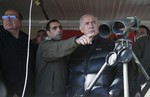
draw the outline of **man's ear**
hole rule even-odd
[[[80,26],[79,28],[81,32],[82,34],[83,32],[83,27]]]
[[[50,31],[47,30],[46,32],[49,37]]]

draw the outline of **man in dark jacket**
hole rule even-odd
[[[150,36],[148,35],[149,36],[144,36],[140,38],[134,43],[133,50],[138,59],[141,63],[144,68],[149,75],[150,77],[150,58],[149,60],[150,56],[150,53],[148,53],[150,48]],[[137,83],[136,82],[136,87],[135,87],[137,91],[134,92],[140,91],[139,92],[139,93],[135,94],[140,96],[134,96],[137,97],[144,97],[140,94],[141,90],[141,86],[140,85],[144,84],[146,82],[146,78],[145,77],[142,73],[143,72],[139,72],[138,77],[136,81]],[[136,65],[135,63],[134,65]]]
[[[17,11],[13,9],[8,9],[10,10],[6,10],[4,16],[2,16],[3,21],[3,25],[4,29],[1,30],[0,35],[0,72],[1,70],[3,80],[6,86],[7,92],[7,97],[21,97],[21,94],[22,96],[25,81],[26,71],[27,52],[28,44],[28,35],[21,31],[20,32],[22,18],[21,14]],[[28,69],[28,74],[27,85],[25,95],[25,97],[33,97],[32,93],[34,93],[30,91],[34,90],[33,84],[34,82],[34,69],[35,57],[34,53],[33,44],[31,43],[29,52],[30,50]]]
[[[87,15],[83,15],[80,19],[80,31],[86,35],[90,33],[92,33],[95,35],[91,38],[93,39],[92,44],[80,46],[72,53],[70,63],[70,68],[69,87],[69,96],[72,97],[81,97],[85,94],[85,90],[89,84],[93,80],[95,76],[98,72],[100,68],[104,65],[105,61],[105,57],[114,49],[115,43],[112,41],[108,39],[101,38],[98,33],[99,33],[98,28],[99,27],[97,18],[96,17],[92,15],[86,14]],[[123,80],[122,69],[122,65],[123,64],[112,67],[111,66],[106,68],[92,89],[86,96],[91,97],[119,97],[119,96],[123,89]]]

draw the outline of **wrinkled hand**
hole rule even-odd
[[[88,44],[92,44],[92,40],[94,36],[94,33],[88,33],[90,34],[83,35],[80,37],[76,39],[76,43],[79,44],[84,45]]]

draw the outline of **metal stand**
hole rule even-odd
[[[124,97],[129,97],[129,91],[128,76],[128,64],[127,63],[133,58],[139,69],[145,77],[147,81],[150,81],[150,77],[149,76],[143,67],[141,63],[140,63],[138,59],[132,50],[132,41],[131,41],[128,39],[121,39],[117,41],[121,44],[118,45],[121,46],[122,49],[121,49],[118,57],[120,58],[119,61],[123,63],[123,71],[124,85]]]
[[[115,43],[117,44],[116,49],[116,50],[120,50],[119,51],[118,55],[119,59],[118,61],[123,63],[123,75],[124,89],[124,97],[129,97],[129,89],[128,74],[128,64],[127,63],[131,60],[132,56],[130,50],[128,50],[132,48],[132,41],[127,39],[120,39]]]
[[[97,74],[93,81],[91,82],[85,90],[86,90],[85,93],[85,95],[84,96],[88,94],[88,91],[89,93],[92,89],[94,85],[98,80],[102,73],[105,69],[108,66],[112,66],[116,65],[117,62],[119,62],[123,63],[123,73],[124,89],[124,97],[129,97],[129,90],[128,75],[128,63],[132,58],[133,56],[135,63],[136,63],[138,67],[141,71],[145,77],[147,81],[150,81],[150,77],[149,76],[141,64],[136,56],[132,50],[132,41],[128,39],[120,39],[116,42],[116,46],[113,52],[110,52],[107,56],[104,64]]]

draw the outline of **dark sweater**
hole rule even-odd
[[[8,31],[4,30],[1,32],[0,33],[0,65],[0,69],[2,73],[5,84],[6,84],[8,96],[12,96],[15,92],[20,97],[22,93],[24,84],[26,69],[27,50],[27,46],[28,36],[24,33],[20,31],[19,38],[17,39],[11,35]],[[27,87],[27,94],[29,89],[29,91],[31,91],[30,89],[34,90],[31,88],[33,84],[32,85],[32,81],[34,81],[34,72],[33,68],[34,64],[34,57],[32,45],[30,45],[30,52],[29,67],[29,71]]]
[[[86,76],[90,74],[96,74],[103,65],[105,62],[105,57],[113,50],[114,46],[114,42],[111,41],[107,39],[99,38],[101,37],[96,37],[95,40],[93,40],[91,45],[79,46],[74,52],[71,56],[70,65],[70,75],[69,84],[70,88],[69,89],[69,93],[70,97],[72,97],[76,95],[80,96],[84,94],[85,90],[84,91],[85,87],[84,86],[86,82]],[[122,65],[117,65],[119,66],[111,67],[107,67],[102,74],[97,82],[94,86],[97,87],[97,88],[93,89],[89,94],[88,97],[95,97],[97,94],[97,97],[103,97],[108,94],[109,91],[112,91],[114,95],[114,97],[118,97],[118,96],[121,92],[123,90],[122,71]],[[95,92],[96,90],[97,89],[98,89],[99,92]],[[100,88],[98,88],[98,87],[102,87]],[[107,90],[104,89],[108,88],[107,89]],[[106,91],[103,91],[104,90]],[[106,97],[108,96],[105,96]]]

